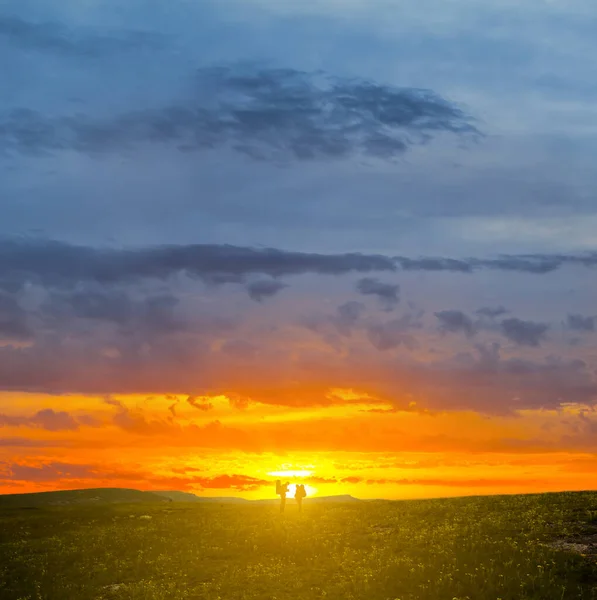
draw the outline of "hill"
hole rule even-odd
[[[204,502],[227,503],[249,503],[250,501],[243,498],[233,497],[206,497],[198,496],[195,494],[187,492],[175,491],[157,491],[153,493],[176,502]]]
[[[133,489],[117,488],[97,488],[96,489],[70,490],[21,494],[0,495],[0,508],[5,507],[27,508],[34,507],[85,504],[146,503],[180,502],[259,505],[278,504],[279,498],[253,500],[237,497],[213,497],[199,496],[193,493],[177,491],[164,491],[146,492]],[[310,503],[362,502],[351,495],[321,496],[315,496],[306,500]],[[289,496],[289,502],[294,500]]]
[[[170,502],[168,498],[154,493],[122,488],[98,488],[94,489],[56,491],[20,494],[0,495],[0,508],[32,508],[48,506],[55,506],[89,504],[149,503],[161,503]]]

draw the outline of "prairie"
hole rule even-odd
[[[0,509],[0,599],[5,600],[275,600],[319,599],[334,600],[476,600],[597,598],[597,572],[592,555],[593,535],[597,541],[597,492],[408,501],[383,501],[319,504],[306,502],[302,515],[291,502],[282,516],[275,506],[262,505],[161,502],[65,506],[13,507]]]

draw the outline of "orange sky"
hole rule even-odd
[[[10,493],[102,486],[185,490],[208,496],[274,497],[274,479],[306,483],[309,495],[351,494],[361,498],[404,498],[532,492],[597,488],[593,473],[597,465],[590,433],[597,421],[586,407],[573,405],[554,410],[526,410],[506,415],[481,415],[472,411],[430,412],[411,407],[400,411],[362,390],[329,388],[326,406],[286,407],[251,401],[239,402],[222,395],[205,397],[170,396],[56,396],[5,392],[0,399],[11,410],[3,413],[0,443],[0,491]]]

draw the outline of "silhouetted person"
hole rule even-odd
[[[295,499],[297,503],[299,512],[302,512],[302,501],[305,496],[306,498],[306,492],[303,484],[299,484],[301,485],[296,485],[295,495]]]
[[[284,512],[286,501],[286,496],[288,492],[289,482],[284,483],[286,484],[281,484],[279,479],[276,483],[276,492],[280,497],[281,501],[280,506],[280,513]]]

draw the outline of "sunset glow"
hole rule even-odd
[[[275,480],[305,485],[308,497],[349,494],[361,498],[408,498],[597,489],[597,290],[596,113],[592,82],[595,38],[584,2],[490,2],[425,3],[244,0],[148,3],[11,0],[0,11],[0,203],[0,494],[102,486],[185,491],[208,497],[275,498]]]

